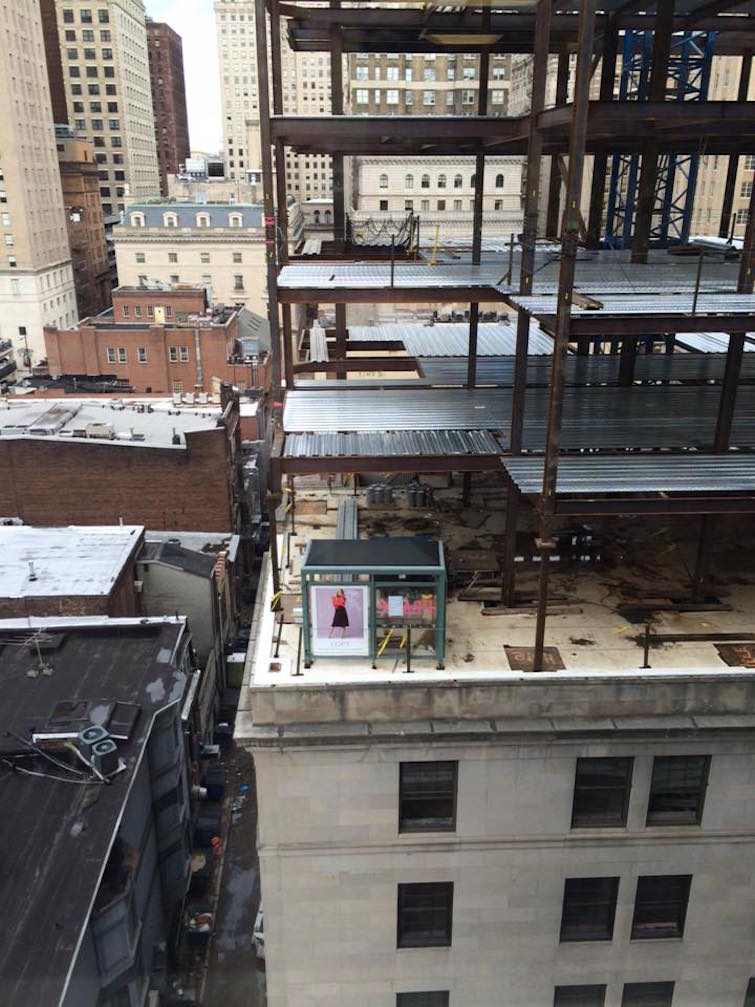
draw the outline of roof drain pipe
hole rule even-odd
[[[203,390],[203,379],[200,330],[197,328],[194,335],[195,341],[196,369],[196,388]]]

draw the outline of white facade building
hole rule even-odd
[[[70,326],[78,321],[74,282],[59,171],[39,4],[34,0],[20,0],[0,8],[0,20],[4,41],[0,55],[0,190],[0,340],[11,339],[19,365],[38,364],[45,355],[43,330],[45,325]]]
[[[461,238],[471,239],[474,204],[475,158],[362,157],[353,159],[354,174],[351,217],[356,235],[363,232],[365,240],[369,239],[370,231],[385,226],[389,218],[398,227],[410,211],[419,215],[422,229],[422,245],[432,244],[437,229],[440,242]],[[483,198],[483,233],[485,237],[506,237],[522,230],[521,189],[522,159],[517,157],[492,157],[486,159]]]

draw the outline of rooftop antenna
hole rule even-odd
[[[29,569],[29,581],[36,581],[38,578],[35,570],[33,561],[28,561]]]

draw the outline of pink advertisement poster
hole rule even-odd
[[[310,612],[312,653],[316,656],[369,656],[369,616],[368,587],[364,585],[318,584],[310,588]]]

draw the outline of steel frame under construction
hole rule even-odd
[[[535,314],[552,336],[544,444],[536,475],[539,491],[526,493],[537,509],[540,558],[534,669],[542,669],[550,568],[556,522],[563,511],[558,492],[568,355],[572,349],[585,356],[596,339],[618,342],[629,375],[639,341],[669,337],[676,332],[713,331],[728,334],[728,345],[707,456],[729,453],[746,333],[755,330],[755,319],[747,295],[752,294],[755,253],[755,187],[736,286],[720,310],[707,310],[704,293],[670,295],[633,312],[612,312],[601,296],[587,299],[574,289],[579,244],[597,247],[601,233],[608,158],[616,153],[639,155],[631,257],[637,265],[648,261],[660,158],[697,152],[703,138],[706,152],[727,154],[735,165],[738,154],[755,152],[755,113],[745,98],[755,34],[751,5],[731,0],[657,0],[638,15],[633,0],[605,0],[598,15],[596,0],[583,0],[562,10],[556,0],[536,0],[530,10],[504,11],[480,4],[453,10],[385,7],[341,8],[338,0],[325,7],[256,0],[258,67],[268,67],[267,28],[269,14],[272,75],[272,117],[267,73],[259,76],[269,303],[275,397],[281,390],[281,346],[287,389],[295,387],[291,304],[335,303],[336,327],[335,360],[347,360],[346,304],[357,302],[468,302],[469,324],[466,388],[476,388],[479,304],[504,301],[519,312],[507,452],[522,455],[527,403],[530,319]],[[402,263],[391,260],[387,281],[334,284],[335,269],[320,275],[298,263],[287,264],[285,172],[274,174],[273,163],[283,164],[286,145],[300,152],[315,151],[333,156],[334,254],[341,255],[345,240],[344,157],[353,154],[471,155],[475,160],[475,192],[471,265],[461,281],[439,285],[429,265],[412,264],[412,280],[403,281]],[[344,116],[342,86],[342,55],[349,52],[474,51],[481,57],[477,118]],[[483,220],[482,186],[486,155],[526,154],[523,233],[518,279],[496,280],[481,263]],[[744,55],[738,102],[668,101],[666,91],[675,32],[715,32],[715,53]],[[557,288],[546,310],[536,313],[533,296],[538,216],[541,212],[542,156],[565,154],[566,165]],[[281,65],[281,25],[284,18],[292,47],[330,53],[332,118],[285,118]],[[529,52],[534,56],[530,114],[516,119],[487,116],[490,52]],[[709,576],[716,515],[722,511],[755,511],[755,496],[738,485],[728,505],[726,487],[694,489],[684,495],[684,512],[703,515],[693,590],[701,596]],[[626,30],[652,32],[646,102],[613,101],[620,38]],[[277,430],[272,459],[271,514],[280,498],[282,474],[306,471],[334,471],[334,459],[287,454],[285,430]],[[499,456],[454,453],[402,458],[415,471],[464,471],[467,491],[472,469],[502,465]],[[547,57],[550,52],[576,54],[571,103],[562,79],[556,107],[545,109]],[[512,474],[508,504],[503,596],[514,605],[514,546],[520,494]],[[661,513],[662,493],[636,493],[624,484],[609,509],[594,513]],[[392,471],[401,465],[395,454],[338,457],[339,471]],[[594,158],[588,222],[580,214],[586,155]],[[589,101],[591,79],[600,65],[600,101]],[[278,570],[274,521],[271,536],[273,570]],[[345,380],[347,367],[331,368]],[[621,421],[620,395],[613,419]]]

